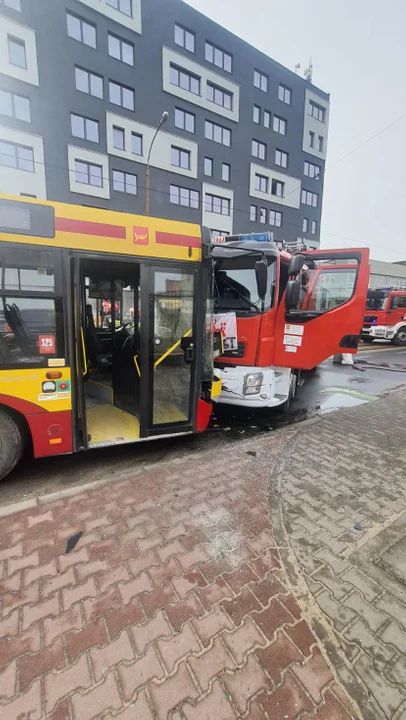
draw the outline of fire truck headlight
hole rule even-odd
[[[244,381],[244,385],[243,394],[246,395],[251,395],[258,394],[263,383],[263,373],[259,372],[257,373],[253,373],[245,375]]]

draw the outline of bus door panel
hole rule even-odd
[[[297,290],[298,301],[294,309],[286,309],[284,296],[278,310],[276,323],[274,365],[299,369],[312,369],[332,355],[342,353],[356,353],[360,333],[362,329],[369,276],[369,250],[363,249],[303,251],[305,264],[296,279],[300,286]]]
[[[185,267],[172,265],[165,267],[151,268],[148,292],[149,324],[149,353],[148,362],[150,403],[149,401],[148,424],[149,434],[179,432],[190,430],[193,422],[192,409],[194,405],[196,353],[196,306],[197,280],[195,271]]]

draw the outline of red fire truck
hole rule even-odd
[[[361,339],[366,342],[371,342],[376,339],[383,339],[390,340],[394,345],[401,346],[406,346],[406,289],[386,288],[384,289],[368,290],[366,305],[366,311],[361,335]]]
[[[222,378],[222,391],[218,401],[230,405],[258,408],[281,407],[287,409],[296,392],[298,377],[301,369],[312,369],[331,355],[356,352],[362,326],[369,276],[368,249],[302,251],[295,255],[279,250],[272,241],[269,232],[212,239],[215,268],[215,312],[217,329],[222,329],[225,336],[225,352],[215,362],[217,373]]]

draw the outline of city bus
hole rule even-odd
[[[198,225],[99,209],[2,195],[0,206],[0,479],[9,473],[22,456],[25,448],[31,446],[34,458],[77,452],[82,450],[203,431],[207,427],[212,409],[212,397],[220,392],[220,383],[213,378],[212,261],[210,254],[210,231]]]
[[[304,250],[295,256],[278,248],[268,232],[213,238],[215,327],[229,325],[231,336],[225,338],[225,352],[215,360],[216,374],[222,379],[222,390],[216,402],[253,409],[276,408],[287,410],[296,392],[300,371],[313,369],[330,356],[345,353],[356,354],[362,325],[369,277],[369,249]]]

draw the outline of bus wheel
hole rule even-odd
[[[405,346],[406,344],[406,326],[402,326],[398,331],[395,336],[391,341],[394,345],[399,346]]]
[[[19,461],[23,453],[24,447],[24,440],[22,431],[17,422],[4,410],[0,409],[0,480],[7,476]]]

